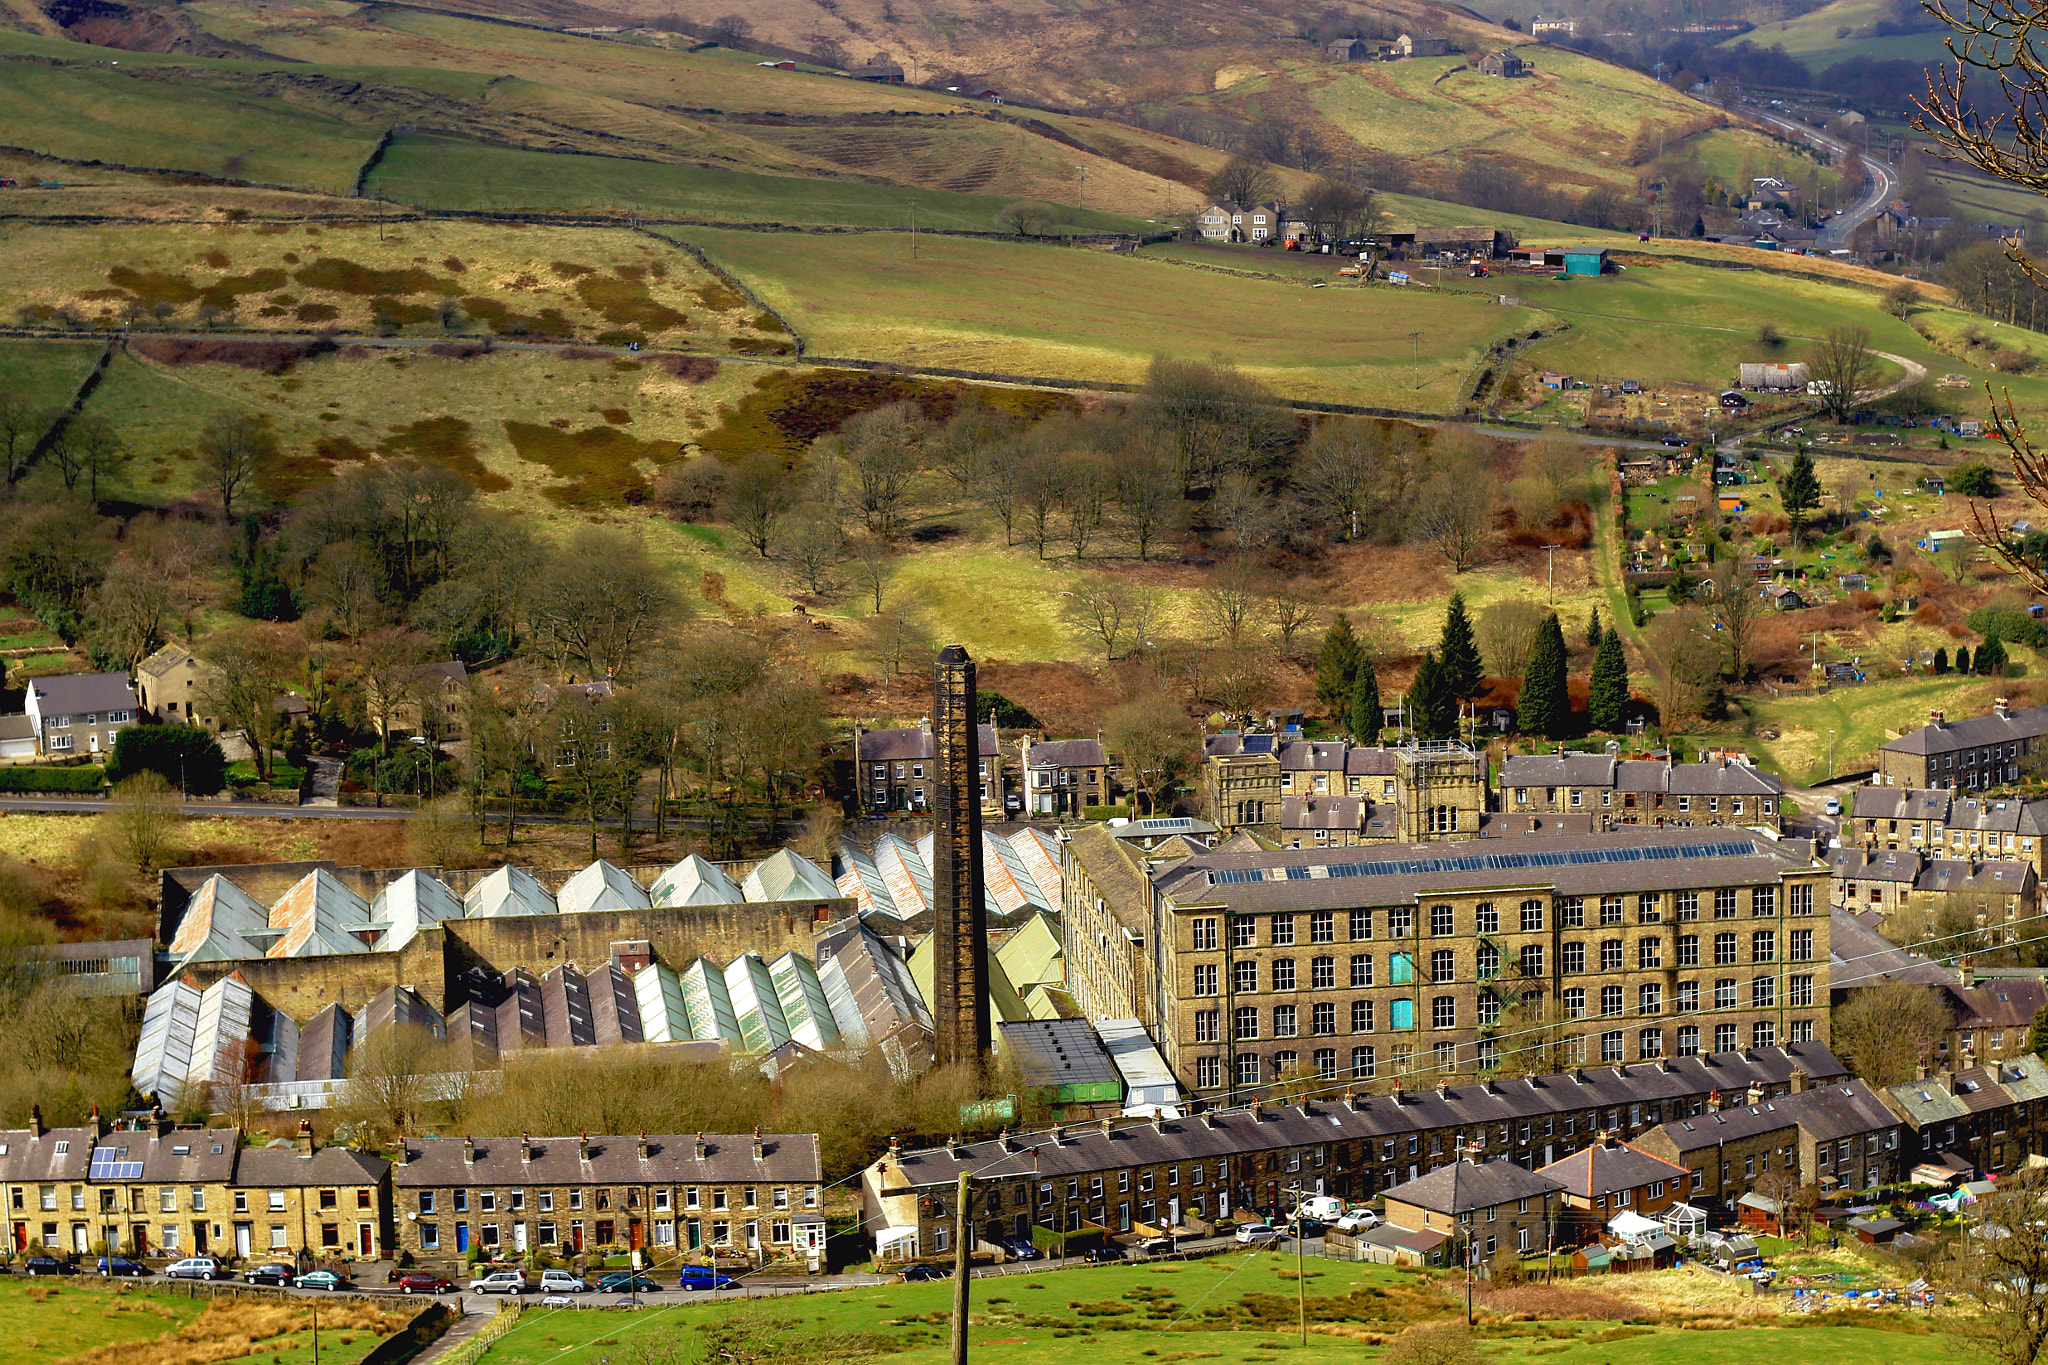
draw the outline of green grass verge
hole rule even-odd
[[[48,1365],[91,1347],[151,1342],[198,1319],[209,1300],[140,1292],[115,1293],[94,1280],[62,1285],[39,1300],[30,1292],[44,1290],[46,1286],[14,1277],[0,1280],[0,1365]]]
[[[1016,198],[690,167],[598,156],[513,150],[421,134],[396,138],[371,179],[372,189],[397,201],[429,208],[469,210],[538,209],[616,211],[701,220],[812,226],[908,227],[913,200],[920,227],[996,232],[996,215]],[[1061,206],[1058,231],[1141,233],[1157,226],[1135,217]],[[777,239],[776,250],[798,257],[816,249],[813,239]]]

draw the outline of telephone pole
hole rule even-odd
[[[951,1360],[953,1365],[968,1365],[968,1340],[970,1271],[968,1202],[971,1176],[963,1170],[958,1177],[954,1214],[955,1272]]]
[[[1548,582],[1547,587],[1547,604],[1554,604],[1554,552],[1561,546],[1554,544],[1542,546],[1546,553]]]
[[[913,199],[908,204],[910,220],[910,232],[913,260],[917,260],[917,225],[916,214],[919,202]]]

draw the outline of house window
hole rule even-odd
[[[1544,926],[1544,904],[1538,900],[1525,900],[1520,907],[1520,921],[1521,931],[1526,933],[1543,931]]]

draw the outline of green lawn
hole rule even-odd
[[[914,200],[920,227],[996,232],[995,215],[1016,198],[671,165],[599,156],[514,150],[428,135],[405,135],[394,142],[371,179],[372,189],[397,201],[437,209],[539,209],[633,211],[652,216],[747,223],[907,228]],[[1141,232],[1152,226],[1141,219],[1062,206],[1060,231]],[[818,249],[819,238],[774,238],[776,251],[800,257]]]
[[[968,1344],[973,1358],[1033,1365],[1142,1365],[1175,1360],[1273,1361],[1296,1349],[1294,1261],[1285,1255],[1229,1255],[1172,1266],[1085,1268],[975,1282]],[[823,1360],[850,1334],[871,1334],[871,1346],[903,1365],[938,1365],[946,1359],[951,1284],[892,1285],[794,1298],[707,1303],[648,1310],[626,1320],[610,1314],[531,1310],[483,1356],[487,1365],[600,1365],[645,1332],[681,1342],[681,1360],[706,1361],[703,1327],[745,1325],[765,1337],[784,1336],[816,1343]],[[1877,1358],[1894,1365],[1937,1365],[1954,1350],[1946,1338],[1843,1327],[1787,1328],[1798,1334],[1766,1345],[1757,1333],[1780,1329],[1610,1331],[1610,1323],[1567,1320],[1481,1330],[1482,1349],[1490,1360],[1516,1365],[1539,1359],[1570,1365],[1746,1365],[1761,1350],[1776,1350],[1813,1365],[1860,1365]],[[1461,1309],[1452,1293],[1429,1289],[1411,1272],[1311,1259],[1308,1263],[1308,1317],[1334,1323],[1337,1331],[1313,1331],[1305,1360],[1374,1360],[1381,1350],[1359,1339],[1367,1332],[1395,1336],[1406,1321],[1450,1319]],[[1356,1290],[1378,1292],[1326,1311],[1319,1302]],[[1626,1292],[1603,1281],[1602,1292]]]
[[[1743,704],[1758,728],[1778,730],[1780,739],[1759,741],[1757,747],[1788,780],[1803,783],[1819,779],[1828,765],[1829,732],[1834,731],[1834,768],[1839,772],[1870,766],[1873,751],[1886,740],[1886,729],[1903,733],[1924,724],[1930,708],[1967,716],[1987,712],[1994,697],[2003,694],[2009,685],[1997,679],[1896,677],[1896,659],[1873,658],[1868,650],[1862,655],[1872,681],[1815,695],[1774,698],[1764,694],[1744,699]],[[1840,655],[1823,643],[1823,658]]]
[[[1425,410],[1444,408],[1487,342],[1540,325],[1541,315],[1479,297],[1377,286],[1309,290],[1297,285],[1180,268],[1163,262],[1036,245],[925,237],[914,260],[906,234],[864,234],[801,239],[710,229],[678,229],[675,235],[699,245],[784,313],[815,355],[861,357],[993,372],[1138,382],[1152,356],[1229,357],[1291,396]],[[1411,331],[1421,331],[1421,364],[1412,361]]]
[[[39,406],[52,405],[68,401],[99,355],[101,348],[88,342],[23,342],[0,345],[0,389],[22,394]],[[0,641],[0,648],[10,647]]]
[[[92,1352],[113,1352],[132,1344],[137,1350],[112,1356],[116,1359],[205,1361],[260,1360],[263,1365],[313,1365],[312,1311],[305,1304],[287,1306],[253,1299],[192,1297],[126,1284],[115,1287],[89,1275],[51,1284],[16,1276],[0,1278],[0,1365],[51,1365]],[[356,1304],[322,1305],[318,1365],[354,1365],[379,1342],[378,1333],[360,1324],[377,1320]],[[389,1322],[401,1321],[416,1305],[391,1304]],[[156,1346],[160,1339],[182,1331],[188,1335],[167,1346]],[[202,1322],[202,1315],[216,1302],[220,1307]]]
[[[60,1286],[38,1302],[34,1292],[48,1287],[12,1276],[0,1279],[0,1365],[49,1365],[88,1347],[152,1341],[197,1319],[208,1300],[135,1292],[115,1294],[93,1278]]]

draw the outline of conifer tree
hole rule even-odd
[[[1935,653],[1932,664],[1933,672],[1937,675],[1944,675],[1948,673],[1950,664],[1947,647],[1938,647]]]
[[[1971,656],[1967,646],[1958,646],[1954,661],[1954,668],[1957,673],[1966,675],[1971,672]]]
[[[1591,676],[1589,702],[1589,721],[1592,729],[1614,733],[1622,731],[1626,724],[1626,713],[1630,692],[1626,660],[1618,632],[1608,629],[1600,640]]]
[[[1377,740],[1382,722],[1382,705],[1375,667],[1369,657],[1361,660],[1348,709],[1348,727],[1353,743],[1361,745],[1371,745]]]
[[[1457,698],[1451,691],[1442,666],[1432,652],[1426,652],[1406,698],[1409,724],[1419,739],[1439,740],[1455,737],[1457,722]]]
[[[1566,654],[1560,622],[1553,612],[1540,628],[1527,665],[1517,709],[1517,725],[1523,732],[1554,739],[1564,737],[1569,727],[1571,713],[1566,681]]]
[[[1440,642],[1440,661],[1445,683],[1454,697],[1461,699],[1473,698],[1482,690],[1483,668],[1462,593],[1453,593]]]
[[[1339,612],[1325,635],[1316,664],[1316,693],[1319,702],[1334,713],[1347,706],[1354,688],[1362,652],[1347,616]]]
[[[1605,632],[1604,633],[1600,614],[1596,605],[1590,609],[1586,638],[1587,646],[1597,651],[1603,644]],[[1708,544],[1710,554],[1714,542],[1710,540]]]
[[[1974,671],[1980,675],[1989,676],[2002,673],[2007,665],[2007,657],[2002,642],[1995,636],[1986,640],[1977,650],[1974,657]]]

